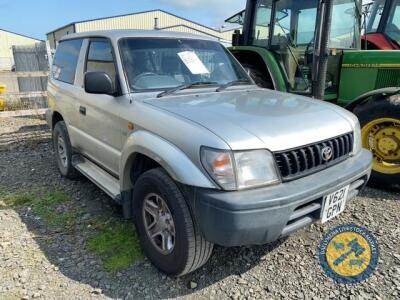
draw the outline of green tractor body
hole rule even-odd
[[[338,104],[354,112],[359,118],[362,129],[363,145],[374,153],[373,173],[370,183],[387,187],[400,183],[400,51],[385,51],[361,50],[361,0],[305,0],[301,1],[289,0],[248,0],[245,10],[227,20],[243,25],[242,32],[236,31],[233,37],[233,46],[229,49],[248,71],[256,83],[262,87],[308,96]]]

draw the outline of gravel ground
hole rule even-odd
[[[0,209],[0,299],[89,299],[115,298],[128,299],[187,298],[200,299],[254,299],[259,298],[282,299],[400,299],[400,230],[399,225],[400,193],[366,189],[362,195],[351,202],[344,213],[336,219],[323,225],[317,224],[300,231],[288,238],[266,246],[226,248],[216,247],[210,260],[202,269],[178,279],[168,277],[161,274],[144,258],[126,270],[111,274],[104,270],[99,258],[85,248],[86,231],[68,228],[56,229],[46,226],[31,214],[29,207],[17,209]],[[34,189],[63,190],[72,197],[74,206],[87,212],[78,220],[84,224],[86,219],[108,216],[121,218],[121,211],[110,199],[88,180],[69,181],[60,177],[53,159],[50,135],[43,120],[36,118],[9,118],[0,120],[0,189],[9,192]],[[352,222],[367,227],[377,238],[380,249],[380,259],[378,268],[370,278],[361,284],[353,285],[336,284],[323,273],[318,260],[318,247],[324,233],[335,226]]]

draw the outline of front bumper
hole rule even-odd
[[[351,157],[343,162],[324,170],[293,181],[273,186],[243,191],[227,192],[216,190],[195,188],[192,194],[192,208],[201,231],[207,240],[216,244],[224,246],[235,246],[259,244],[263,244],[274,241],[316,221],[320,219],[321,215],[324,196],[337,190],[346,185],[350,185],[348,200],[355,197],[368,181],[371,170],[372,156],[370,152],[363,149],[358,155]]]

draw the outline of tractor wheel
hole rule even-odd
[[[271,82],[267,80],[266,79],[263,73],[253,66],[248,64],[244,64],[242,65],[247,72],[254,81],[258,86],[263,88],[274,89],[272,82]]]
[[[373,154],[373,162],[371,178],[369,184],[372,186],[384,188],[393,188],[396,184],[400,185],[400,106],[388,101],[372,101],[355,108],[354,113],[359,117],[362,134],[362,141],[363,147],[369,149]]]

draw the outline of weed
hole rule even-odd
[[[33,202],[35,198],[35,196],[30,193],[26,192],[20,192],[10,193],[2,191],[0,191],[0,200],[3,204],[0,207],[4,206],[4,208],[13,207],[18,207]]]
[[[105,222],[103,226],[99,226],[95,234],[88,240],[88,248],[101,257],[105,270],[113,272],[125,269],[132,265],[135,261],[139,260],[143,257],[136,232],[133,227],[132,223],[119,220],[113,220],[110,222]]]
[[[66,194],[62,192],[51,192],[53,193],[48,193],[38,199],[32,206],[33,213],[50,225],[57,225],[61,226],[70,225],[78,218],[80,214],[78,210],[71,208],[66,211],[64,205],[71,201],[70,197]]]
[[[97,218],[91,221],[94,222],[91,227],[93,231],[89,236],[87,243],[89,250],[100,256],[103,262],[106,271],[114,272],[125,269],[143,257],[137,234],[132,225],[132,223],[114,218],[106,220]],[[8,193],[0,190],[0,208],[17,208],[21,206],[27,206],[31,207],[33,214],[41,218],[47,225],[63,227],[73,225],[83,212],[75,208],[69,203],[71,199],[67,194],[58,191],[54,192],[42,193],[37,191]]]
[[[78,218],[80,214],[74,209],[70,209],[66,210],[64,206],[71,200],[67,194],[58,191],[46,193],[44,195],[38,192],[17,192],[11,193],[0,191],[0,208],[17,208],[21,206],[30,206],[34,214],[50,225],[69,225]]]

